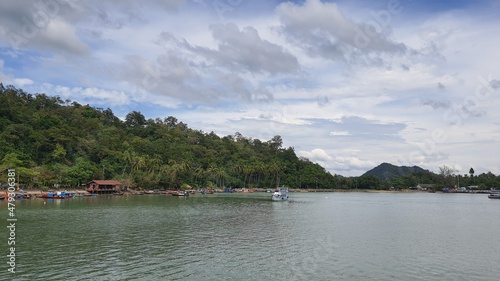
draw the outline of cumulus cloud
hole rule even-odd
[[[266,72],[270,74],[285,73],[295,72],[298,68],[298,63],[297,59],[282,47],[278,45],[262,39],[256,29],[249,26],[240,30],[236,24],[232,23],[226,24],[216,24],[210,26],[214,38],[219,44],[217,51],[210,51],[206,52],[206,56],[217,62],[217,63],[234,71],[239,71],[246,70],[252,72]]]
[[[47,27],[40,32],[40,37],[37,43],[41,45],[46,46],[51,49],[55,50],[59,49],[63,49],[76,54],[85,54],[89,52],[88,47],[80,39],[77,35],[73,27],[64,22],[57,20],[51,20],[47,25]]]
[[[164,49],[165,53],[161,55],[153,62],[139,56],[128,56],[128,64],[122,68],[122,79],[132,82],[136,85],[156,94],[173,97],[185,101],[192,101],[198,103],[212,103],[220,100],[237,98],[247,101],[269,101],[273,99],[272,93],[261,82],[268,75],[292,75],[299,67],[297,59],[280,46],[272,43],[261,38],[257,30],[252,27],[247,27],[240,30],[235,23],[211,25],[212,37],[218,45],[216,49],[191,44],[186,39],[177,37],[169,32],[162,32],[155,42]]]
[[[248,72],[257,74],[261,73],[268,74],[293,73],[298,71],[299,65],[297,59],[281,46],[270,42],[261,38],[258,31],[254,27],[248,26],[240,30],[238,26],[234,23],[229,23],[225,24],[214,24],[209,27],[212,33],[212,37],[217,43],[217,49],[212,49],[202,46],[198,46],[192,45],[184,39],[178,38],[167,32],[162,32],[157,42],[164,45],[173,45],[180,49],[201,57],[213,67],[221,67],[229,70],[233,72],[244,73]]]
[[[404,44],[394,42],[388,38],[388,34],[390,30],[388,26],[371,26],[366,23],[359,23],[347,17],[342,13],[337,4],[333,3],[324,3],[319,0],[307,0],[303,5],[299,5],[289,2],[279,5],[276,10],[281,20],[281,31],[288,39],[292,43],[297,45],[309,54],[310,56],[335,60],[354,62],[360,57],[368,54],[389,53],[404,53],[407,48]]]
[[[17,78],[13,80],[14,85],[16,85],[18,87],[24,87],[24,86],[33,84],[34,82],[33,80],[26,78]]]
[[[303,157],[305,157],[312,161],[313,162],[324,161],[328,161],[332,160],[332,157],[322,149],[318,148],[317,148],[310,151],[300,151],[298,154]]]
[[[101,29],[119,29],[136,19],[141,20],[140,14],[144,7],[156,7],[168,11],[175,11],[184,4],[185,0],[150,0],[144,1],[139,4],[134,1],[127,0],[121,1],[116,0],[103,2],[98,0],[80,1],[61,0],[57,1],[26,1],[6,0],[0,2],[0,36],[0,44],[18,48],[31,48],[35,49],[46,48],[55,52],[69,52],[75,54],[88,54],[90,50],[86,43],[82,39],[78,31],[82,22],[86,26],[80,29],[92,29],[93,34],[99,34]],[[92,28],[92,22],[97,25]]]
[[[368,170],[374,167],[375,167],[375,163],[373,161],[367,160],[362,160],[355,156],[336,156],[335,161],[334,166],[335,164],[336,169],[340,170],[351,169],[353,168],[357,170]]]
[[[171,53],[167,53],[158,57],[154,62],[139,56],[131,56],[127,57],[127,63],[123,64],[119,72],[119,76],[122,80],[148,92],[160,96],[171,97],[189,104],[212,104],[222,100],[227,100],[238,99],[255,102],[272,100],[272,94],[264,86],[247,81],[238,74],[216,68],[210,69],[206,69],[202,67],[196,62],[188,58]]]
[[[130,99],[125,93],[121,91],[101,89],[97,88],[91,88],[75,87],[71,88],[66,86],[57,85],[53,85],[49,83],[44,83],[41,88],[48,94],[57,95],[65,99],[69,99],[81,103],[87,103],[95,105],[111,105],[120,106],[125,105],[130,103]]]
[[[0,42],[2,44],[11,46],[17,48],[23,48],[30,47],[36,49],[43,49],[47,48],[54,51],[81,54],[87,53],[88,49],[85,43],[79,38],[73,25],[68,23],[64,18],[65,12],[71,9],[64,1],[40,1],[36,2],[28,1],[2,1],[0,4],[0,23],[4,28],[6,41]]]

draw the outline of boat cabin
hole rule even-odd
[[[117,192],[119,192],[121,183],[117,181],[109,180],[92,180],[86,184],[86,189],[89,193],[98,194],[109,194]]]

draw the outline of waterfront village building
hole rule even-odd
[[[418,184],[415,189],[425,191],[430,189],[434,187],[436,185],[432,184]]]
[[[109,194],[120,191],[120,187],[121,183],[117,181],[109,180],[92,180],[86,184],[86,189],[89,193],[100,194]]]

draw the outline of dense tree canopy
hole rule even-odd
[[[42,94],[30,94],[11,86],[5,87],[0,82],[0,182],[6,182],[6,169],[15,168],[21,183],[35,187],[52,187],[57,184],[63,187],[77,187],[93,179],[113,179],[121,181],[127,187],[150,188],[177,188],[188,185],[195,187],[216,186],[222,188],[260,187],[269,188],[284,185],[291,188],[339,188],[352,189],[356,188],[377,189],[394,187],[405,188],[421,183],[434,183],[437,187],[453,186],[456,175],[447,167],[440,168],[442,174],[424,173],[414,173],[383,179],[371,176],[348,178],[331,174],[319,165],[296,155],[293,147],[284,148],[282,138],[278,135],[267,141],[245,137],[237,131],[234,135],[221,137],[214,133],[190,129],[188,125],[171,116],[163,119],[146,119],[144,115],[137,111],[130,112],[123,121],[116,117],[110,109],[97,108]],[[475,184],[481,188],[500,187],[500,178],[490,173],[475,175],[472,167],[468,174],[461,176],[461,186]]]
[[[21,182],[37,187],[58,185],[75,188],[92,179],[115,179],[123,182],[130,187],[151,188],[177,188],[185,184],[193,186],[244,187],[258,187],[269,188],[281,185],[296,188],[306,188],[310,187],[327,188],[336,187],[336,178],[318,165],[297,157],[292,147],[283,148],[283,139],[278,135],[267,141],[243,137],[239,132],[221,138],[213,132],[208,133],[191,129],[177,118],[170,116],[164,119],[147,120],[144,115],[137,111],[130,112],[122,123],[110,109],[101,109],[41,94],[32,95],[10,86],[6,88],[2,86],[0,90],[0,164],[3,169],[15,167],[20,175]],[[3,174],[0,181],[5,181]]]

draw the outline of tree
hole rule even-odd
[[[362,189],[378,189],[380,186],[380,179],[377,177],[372,175],[368,175],[366,176],[362,176],[358,178],[358,187]]]
[[[469,172],[471,179],[471,184],[473,181],[474,173],[475,173],[474,169],[471,167],[469,171]]]
[[[144,115],[137,111],[132,111],[126,115],[125,122],[126,125],[130,127],[135,127],[142,126],[146,124],[146,120]]]
[[[440,167],[439,168],[439,174],[446,178],[452,175],[456,170],[445,165],[444,165]]]
[[[67,153],[63,146],[58,143],[53,151],[51,156],[54,161],[60,161],[64,159]]]
[[[31,95],[12,86],[0,87],[0,156],[2,168],[16,168],[21,180],[48,183],[69,183],[77,185],[105,174],[106,178],[122,180],[131,186],[141,186],[149,188],[160,186],[166,187],[170,185],[178,187],[183,183],[209,184],[210,180],[219,186],[231,185],[240,187],[261,186],[280,186],[314,188],[352,187],[354,179],[333,176],[317,163],[298,158],[293,147],[283,148],[283,139],[278,134],[266,142],[236,133],[232,136],[220,137],[214,132],[206,132],[191,129],[184,123],[172,116],[146,120],[143,114],[137,111],[130,112],[123,121],[117,118],[110,109],[97,108],[41,94]],[[491,186],[500,186],[500,178],[476,175],[476,183]],[[432,182],[442,178],[436,176],[424,180]],[[404,184],[415,179],[400,177]]]
[[[281,137],[282,136],[276,135],[269,141],[269,143],[271,147],[271,149],[276,151],[282,148],[283,141]]]
[[[275,176],[276,182],[276,187],[279,187],[280,183],[280,175],[281,175],[283,171],[283,167],[279,163],[275,161],[276,162],[271,163],[270,167],[269,165],[269,170],[273,175],[273,180]]]
[[[88,160],[82,157],[80,157],[76,159],[76,164],[68,169],[67,175],[72,181],[76,182],[78,186],[91,180],[92,180],[92,177],[97,171],[95,164],[94,164]]]

